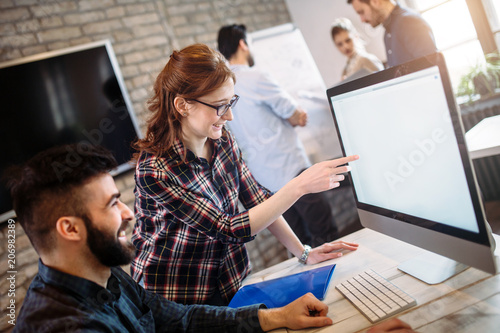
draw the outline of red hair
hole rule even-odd
[[[153,95],[148,101],[148,109],[152,113],[150,118],[147,122],[147,130],[145,138],[136,141],[132,146],[140,152],[145,151],[160,156],[170,149],[176,140],[182,137],[181,116],[174,106],[174,97],[181,97],[187,99],[197,99],[218,89],[230,78],[235,82],[234,73],[229,69],[223,56],[218,52],[203,44],[195,44],[178,51],[174,51],[166,65],[157,77],[153,89]]]

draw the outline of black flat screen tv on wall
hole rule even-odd
[[[54,146],[70,143],[79,143],[83,149],[86,144],[101,145],[107,148],[114,154],[119,166],[112,174],[117,175],[132,168],[130,162],[133,152],[130,144],[138,137],[142,137],[110,41],[102,41],[0,63],[0,98],[1,108],[0,137],[0,176],[11,165],[23,163],[39,152]],[[0,184],[0,223],[15,216],[4,179]]]

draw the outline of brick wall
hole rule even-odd
[[[284,0],[220,0],[214,1],[192,0],[167,0],[145,1],[119,0],[54,1],[18,0],[0,0],[0,62],[100,40],[109,39],[112,43],[125,83],[142,130],[146,114],[146,103],[153,81],[166,62],[173,49],[178,49],[193,43],[199,42],[214,46],[217,32],[221,25],[232,23],[245,23],[251,32],[291,21]],[[7,307],[13,298],[16,302],[16,317],[30,282],[37,272],[37,256],[20,226],[16,224],[16,256],[15,297],[7,297],[11,287],[8,272],[8,228],[6,222],[0,226],[0,332],[11,331]],[[262,234],[253,247],[251,260],[257,270],[286,258],[286,253],[282,247],[273,246],[277,242],[268,234]],[[133,173],[129,172],[116,178],[124,202],[132,208],[133,204]]]

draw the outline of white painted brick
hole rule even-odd
[[[135,36],[135,35],[132,31],[128,30],[119,30],[117,31],[113,31],[113,36],[116,42],[121,42],[128,41],[132,40]],[[115,48],[115,52],[118,53],[116,49]]]
[[[175,6],[181,3],[182,3],[183,0],[163,0],[166,5],[171,6]]]
[[[141,73],[148,73],[148,76],[149,74],[152,84],[159,73],[165,66],[169,58],[170,53],[170,51],[168,55],[163,54],[163,56],[158,59],[157,59],[139,64],[139,69]]]
[[[82,36],[82,32],[79,27],[63,27],[65,28],[60,28],[41,31],[37,34],[40,41],[43,42],[48,42],[60,40],[66,40]]]
[[[114,41],[112,33],[103,33],[101,34],[89,35],[89,36],[93,41],[110,40],[112,44]]]
[[[39,18],[44,17],[51,17],[55,15],[65,14],[76,11],[78,7],[76,1],[67,1],[63,2],[57,2],[49,4],[44,4],[30,7],[30,11],[32,12],[34,16]]]
[[[145,58],[145,54],[142,52],[132,52],[134,53],[125,54],[124,57],[125,64],[133,64],[138,63],[144,60]]]
[[[210,14],[205,12],[206,13],[200,13],[193,15],[194,22],[199,23],[203,23],[208,22],[214,20],[214,19]]]
[[[149,92],[148,90],[144,88],[139,88],[141,89],[135,89],[130,92],[130,96],[132,100],[145,100],[148,96]]]
[[[167,37],[164,35],[158,35],[145,38],[137,39],[133,39],[128,42],[122,42],[114,44],[114,49],[117,54],[122,54],[126,55],[136,51],[142,52],[145,48],[149,48],[153,46],[161,46],[165,45],[168,41]],[[155,52],[155,56],[146,58],[151,59],[161,55]]]
[[[22,55],[19,49],[11,49],[4,46],[3,45],[3,41],[0,41],[0,46],[1,52],[0,52],[2,61],[4,61],[16,59],[22,57]]]
[[[197,34],[204,33],[205,31],[204,27],[202,25],[192,24],[190,25],[185,26],[181,27],[178,27],[174,29],[177,36],[192,36]]]
[[[92,42],[94,40],[89,37],[81,37],[83,38],[79,38],[70,40],[70,44],[73,46],[80,45]]]
[[[202,12],[206,12],[211,11],[212,7],[210,3],[208,2],[197,3],[197,11]]]
[[[13,0],[3,0],[1,1],[0,2],[0,8],[10,8],[14,7],[14,3]]]
[[[159,35],[155,36],[152,36],[147,38],[143,38],[142,41],[142,42],[146,47],[155,46],[165,45],[168,41],[167,37],[164,35]]]
[[[196,4],[181,4],[183,5],[169,6],[166,8],[167,12],[169,16],[183,15],[184,14],[196,12]]]
[[[63,25],[63,21],[61,17],[56,17],[58,16],[54,17],[43,17],[39,19],[41,27],[44,28],[49,28],[58,27]]]
[[[138,38],[147,37],[153,35],[159,34],[160,35],[166,35],[165,31],[163,29],[162,25],[158,24],[152,24],[150,25],[142,25],[134,27],[133,31],[134,37]]]
[[[148,74],[144,74],[144,75],[137,76],[132,79],[132,81],[134,88],[138,88],[146,86],[149,86],[151,83],[151,79],[149,75]]]
[[[188,37],[179,38],[177,39],[179,46],[179,48],[183,48],[189,45],[196,43],[196,42],[193,36],[186,36]]]
[[[124,25],[129,27],[133,27],[139,25],[148,25],[154,23],[159,22],[159,15],[156,13],[149,13],[147,14],[146,14],[131,16],[123,18]]]
[[[215,46],[216,46],[216,37],[214,33],[209,33],[211,34],[207,34],[197,35],[195,38],[196,42],[199,43],[203,43],[208,45],[212,47]]]
[[[82,28],[84,34],[96,34],[110,32],[114,30],[118,30],[122,28],[123,27],[121,21],[117,19],[92,23],[83,25]]]
[[[116,0],[117,4],[131,4],[137,2],[137,0]]]
[[[1,24],[0,27],[0,34],[1,36],[6,35],[13,34],[16,32],[16,28],[15,28],[14,24],[6,23],[8,24]]]
[[[0,12],[0,24],[6,22],[15,22],[17,21],[29,19],[31,15],[30,14],[29,10],[26,8],[14,8],[12,9],[5,9],[1,11]]]
[[[188,22],[186,16],[174,16],[167,19],[167,20],[170,25],[175,27],[178,26],[186,24]]]
[[[30,45],[36,44],[37,42],[35,35],[32,33],[29,33],[25,34],[20,34],[8,36],[3,36],[0,40],[0,45],[2,48],[7,47],[22,47]]]
[[[90,12],[80,13],[68,14],[63,17],[65,25],[79,25],[88,23],[92,22],[101,21],[105,19],[106,17],[105,13],[101,11],[94,11]]]
[[[110,7],[114,5],[113,0],[81,0],[79,1],[78,2],[78,6],[80,11],[85,11],[90,10],[101,9],[105,8]]]
[[[110,8],[106,9],[106,14],[108,18],[115,18],[124,17],[125,15],[125,9],[122,7],[112,7],[114,8]]]
[[[126,41],[116,41],[118,42],[113,45],[114,50],[117,55],[122,55],[130,53],[130,52],[139,50],[139,46],[138,43],[140,42],[131,38],[129,39],[124,40]],[[125,35],[121,36],[125,38]],[[123,32],[120,33],[123,34]]]
[[[16,5],[19,6],[23,6],[36,5],[38,1],[36,0],[15,0]]]
[[[26,20],[16,24],[16,29],[18,33],[36,32],[36,31],[40,30],[40,24],[38,20],[34,19],[30,20]]]
[[[34,247],[30,247],[20,252],[16,252],[16,267],[21,267],[27,264],[31,263],[33,258],[38,258],[38,255],[33,248]]]
[[[239,9],[242,14],[247,15],[254,13],[254,8],[251,7],[253,6],[247,5],[242,5]]]
[[[51,51],[54,50],[59,50],[65,48],[72,46],[71,45],[69,41],[59,41],[47,44],[46,44],[48,49]]]
[[[134,15],[147,12],[155,11],[156,9],[154,5],[154,3],[144,3],[140,4],[136,4],[128,5],[125,8],[126,12],[130,15]]]
[[[120,66],[121,71],[124,78],[125,79],[126,79],[130,78],[139,74],[139,69],[137,65],[130,65],[126,66]]]

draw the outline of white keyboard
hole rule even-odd
[[[368,270],[355,276],[336,286],[337,289],[366,317],[373,323],[383,320],[393,315],[416,305],[416,300],[407,294],[390,282],[372,270]]]

